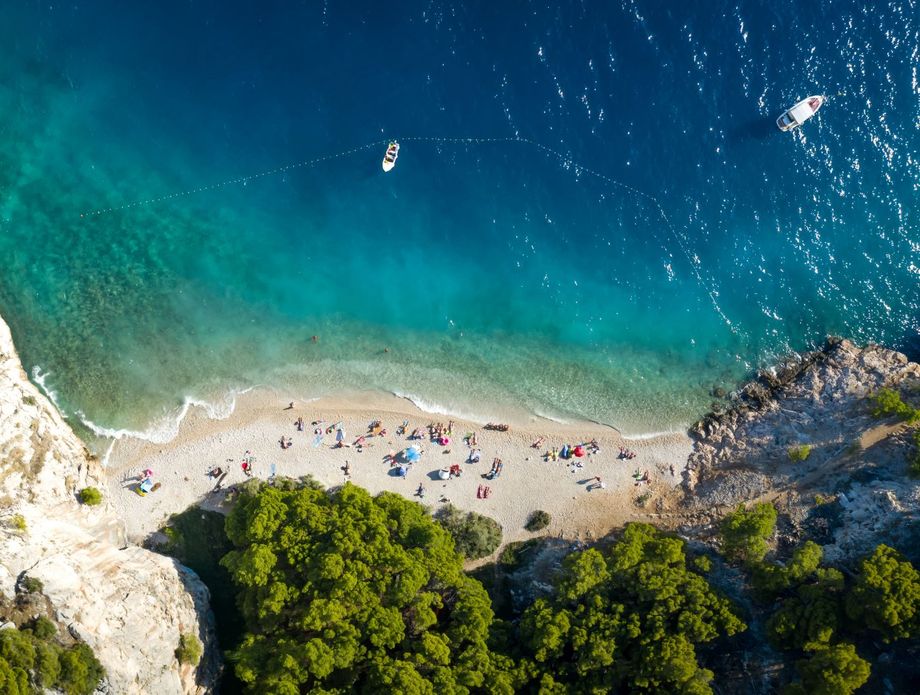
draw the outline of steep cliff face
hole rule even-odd
[[[823,349],[790,360],[762,374],[735,393],[730,409],[704,417],[690,432],[695,444],[685,472],[686,503],[691,512],[723,512],[743,501],[768,500],[775,503],[793,525],[785,531],[819,540],[830,562],[854,557],[882,541],[910,549],[916,521],[920,516],[920,484],[908,474],[907,459],[913,447],[902,423],[872,417],[869,395],[881,388],[895,388],[914,401],[920,385],[920,367],[901,353],[874,345],[861,348],[847,340],[831,339]],[[790,450],[808,446],[808,456],[799,461]]]
[[[40,580],[58,621],[92,648],[107,672],[106,688],[112,693],[202,693],[210,690],[219,674],[220,664],[206,586],[189,570],[170,559],[125,543],[122,526],[106,502],[92,509],[78,503],[76,493],[86,485],[105,489],[99,466],[50,402],[28,381],[14,350],[8,327],[0,319],[0,593],[10,599],[23,575]],[[174,654],[182,633],[196,634],[206,649],[199,668],[181,667]]]

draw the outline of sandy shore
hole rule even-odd
[[[532,417],[529,422],[513,422],[509,432],[485,431],[482,424],[454,419],[453,441],[445,447],[427,438],[414,442],[396,434],[397,427],[408,419],[408,431],[451,418],[422,412],[409,401],[385,394],[367,393],[295,403],[294,409],[286,409],[291,399],[278,392],[260,390],[239,396],[232,415],[222,420],[209,419],[203,409],[193,408],[187,415],[175,440],[161,445],[127,437],[114,443],[107,462],[109,493],[126,524],[130,540],[139,542],[163,525],[169,516],[197,503],[217,509],[226,488],[247,480],[240,463],[248,450],[254,456],[253,475],[266,480],[272,473],[293,478],[309,474],[326,486],[338,486],[346,480],[342,467],[348,462],[351,481],[375,493],[388,489],[413,499],[420,483],[426,488],[422,502],[436,510],[445,498],[457,507],[491,516],[502,525],[506,542],[531,537],[523,527],[532,511],[542,509],[553,515],[549,533],[574,538],[595,538],[631,519],[653,519],[657,500],[667,496],[679,482],[691,445],[687,435],[675,434],[629,441],[612,428],[589,423],[568,425]],[[346,434],[345,442],[351,445],[378,419],[388,434],[366,438],[364,447],[335,448],[335,434],[325,434],[317,445],[314,431],[341,422]],[[394,476],[384,457],[414,444],[423,449],[421,457],[404,478]],[[545,461],[543,454],[551,448],[591,441],[598,441],[600,452],[579,459]],[[140,471],[149,468],[162,487],[142,498],[135,491]],[[481,455],[480,463],[466,463],[469,450],[462,437],[475,431]],[[206,473],[216,465],[228,472],[221,491],[213,492],[215,482]],[[438,471],[453,464],[461,464],[462,476],[445,481],[438,479]],[[497,456],[504,463],[501,476],[493,480],[482,479]],[[652,483],[636,486],[633,475],[636,470],[648,472]],[[617,459],[621,445],[637,453],[632,461]],[[485,500],[476,496],[479,485],[489,485],[492,494]],[[637,496],[652,493],[643,507],[636,505]],[[281,449],[281,436],[293,439],[291,448]],[[606,489],[592,488],[595,476],[600,476]],[[299,416],[306,422],[302,433],[294,424]],[[530,446],[539,437],[546,437],[541,449]],[[570,464],[576,460],[583,462],[581,469]]]

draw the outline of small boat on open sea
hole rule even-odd
[[[382,167],[385,173],[391,171],[395,165],[399,150],[399,143],[394,141],[389,143],[389,145],[382,163]]]
[[[825,100],[825,96],[809,96],[796,104],[781,115],[777,120],[777,125],[781,131],[788,131],[799,127],[814,115],[823,104]]]

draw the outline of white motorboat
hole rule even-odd
[[[777,125],[781,131],[788,131],[800,127],[804,122],[813,117],[823,104],[825,100],[825,96],[810,96],[800,101],[781,115],[777,120]]]
[[[389,143],[387,150],[382,162],[382,167],[384,172],[388,172],[394,168],[398,156],[399,148],[399,143],[394,141]]]

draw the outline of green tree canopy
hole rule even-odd
[[[886,388],[880,390],[872,396],[873,405],[872,408],[872,414],[876,417],[884,417],[893,415],[912,424],[920,423],[920,409],[914,408],[903,401],[899,392],[895,390]]]
[[[431,519],[423,507],[390,492],[371,497],[367,492],[348,483],[334,494],[311,488],[281,490],[266,486],[245,493],[227,520],[227,533],[236,548],[222,560],[241,589],[241,608],[247,623],[247,634],[234,654],[237,676],[255,693],[341,692],[464,693],[481,686],[495,675],[486,642],[493,615],[488,595],[479,583],[465,575],[451,536]]]
[[[81,642],[66,649],[56,642],[56,630],[50,630],[40,621],[36,621],[36,626],[43,625],[38,631],[9,628],[0,631],[0,693],[12,695],[30,695],[52,689],[71,695],[91,695],[104,675],[104,670],[87,645]]]
[[[664,536],[647,524],[628,524],[620,541],[606,554],[594,549],[574,553],[565,558],[555,597],[537,600],[522,616],[518,643],[525,664],[531,662],[530,676],[532,689],[542,692],[667,692],[708,693],[712,673],[698,665],[695,646],[724,634],[731,635],[745,629],[727,600],[717,595],[703,577],[689,569],[682,540]]]
[[[837,636],[842,622],[844,578],[841,572],[832,568],[817,568],[811,577],[797,586],[793,595],[783,600],[779,608],[769,619],[767,625],[768,633],[774,644],[783,649],[798,649],[813,650],[825,647]]]
[[[809,658],[798,662],[797,667],[801,680],[786,691],[788,695],[850,695],[868,680],[870,673],[869,663],[860,657],[852,644],[839,644],[816,652]]]
[[[729,559],[752,563],[762,560],[767,551],[766,540],[772,536],[776,524],[777,512],[771,503],[757,503],[748,511],[740,504],[737,510],[722,520],[721,528],[723,552]]]
[[[501,545],[502,535],[502,528],[495,520],[475,512],[464,512],[448,504],[439,511],[436,518],[441,525],[448,531],[455,541],[456,550],[464,557],[468,559],[478,559],[492,554]]]
[[[894,549],[883,544],[878,546],[872,554],[860,563],[857,579],[847,598],[846,609],[850,617],[881,633],[886,642],[920,634],[920,573]]]

